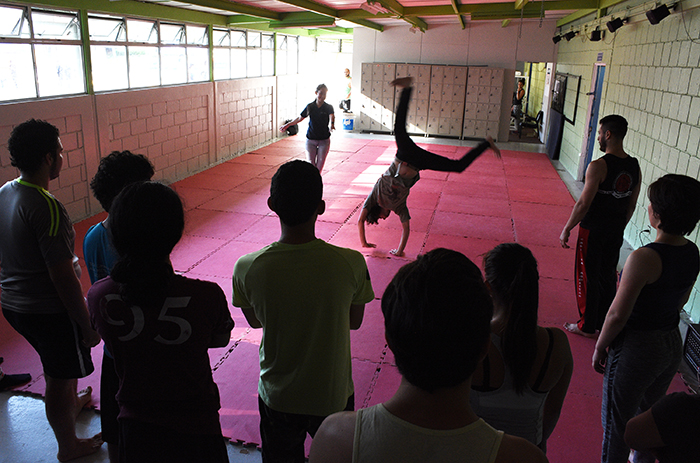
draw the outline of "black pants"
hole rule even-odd
[[[403,162],[411,165],[420,170],[430,170],[448,172],[462,172],[480,155],[491,145],[485,140],[469,151],[460,159],[456,160],[434,154],[417,146],[409,136],[406,130],[406,120],[408,107],[412,90],[412,86],[402,89],[401,97],[396,110],[396,115],[394,128],[397,151],[396,157]]]
[[[597,330],[601,330],[609,308],[615,296],[617,287],[617,265],[619,258],[619,251],[623,241],[623,230],[619,231],[608,230],[603,232],[592,230],[579,226],[579,233],[577,243],[575,269],[577,303],[580,316],[578,326],[583,332],[592,334]]]
[[[276,411],[268,407],[262,400],[258,398],[260,417],[261,417],[260,428],[262,440],[262,459],[264,463],[305,463],[304,444],[307,432],[313,438],[326,416],[319,416],[287,413]],[[354,394],[349,397],[344,411],[354,411]]]

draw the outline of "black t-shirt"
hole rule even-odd
[[[309,122],[307,134],[307,138],[313,140],[324,140],[330,138],[330,132],[329,125],[330,115],[335,113],[334,112],[332,105],[324,102],[320,107],[318,107],[315,100],[305,107],[301,114],[302,117],[309,117]]]
[[[600,185],[587,214],[581,222],[581,226],[590,230],[607,230],[614,234],[623,233],[626,223],[627,213],[632,194],[636,186],[640,182],[639,173],[639,165],[637,160],[630,156],[620,158],[610,154],[605,154],[603,158],[607,166],[607,176]]]

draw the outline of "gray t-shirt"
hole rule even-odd
[[[67,259],[75,260],[74,250],[75,230],[63,205],[45,189],[16,178],[0,187],[0,303],[3,309],[18,312],[40,314],[65,312],[65,308],[60,299],[48,271],[49,267]]]
[[[395,161],[389,167],[385,173],[381,176],[375,184],[372,191],[365,202],[363,208],[370,209],[376,204],[386,209],[393,211],[399,216],[402,223],[410,220],[410,217],[406,202],[410,189],[420,178],[419,174],[412,178],[405,178],[397,175],[398,169]]]

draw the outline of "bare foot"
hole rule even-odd
[[[489,143],[490,144],[490,148],[493,152],[496,157],[496,158],[501,159],[501,154],[500,149],[496,146],[494,141],[492,137],[487,135],[486,139]]]
[[[391,254],[398,257],[402,257],[406,254],[402,251],[397,250],[399,249],[393,249],[388,252]]]
[[[376,248],[377,245],[373,243],[364,243],[362,246],[366,248]]]
[[[89,386],[77,392],[77,402],[75,414],[77,418],[77,416],[84,407],[85,407],[90,403],[91,399],[92,390],[91,386]]]
[[[411,86],[413,82],[413,77],[408,76],[410,77],[404,77],[398,78],[390,82],[391,87],[392,86],[396,86],[405,88]]]
[[[575,334],[589,338],[595,338],[598,336],[594,333],[587,333],[580,330],[577,324],[578,323],[564,323],[564,328],[568,331],[574,334]]]
[[[57,455],[57,458],[60,462],[64,462],[76,459],[97,452],[103,443],[101,432],[91,438],[85,439],[76,439],[75,443],[68,449],[60,449]]]

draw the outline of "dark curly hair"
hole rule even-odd
[[[32,119],[18,125],[12,130],[11,135],[8,141],[8,149],[10,153],[11,165],[17,168],[23,173],[32,174],[36,173],[40,168],[46,154],[50,153],[55,154],[59,147],[59,131],[57,127],[43,120]]]
[[[700,217],[700,181],[684,175],[674,174],[667,174],[651,184],[648,189],[648,194],[653,211],[658,215],[660,222],[659,226],[665,233],[680,235],[688,235],[693,231]]]
[[[107,156],[101,159],[97,172],[91,181],[90,186],[94,196],[98,200],[105,211],[109,212],[112,203],[114,199],[126,185],[140,181],[147,181],[151,179],[154,174],[154,167],[150,161],[144,156],[139,154],[134,154],[127,150],[125,151],[114,151]]]

